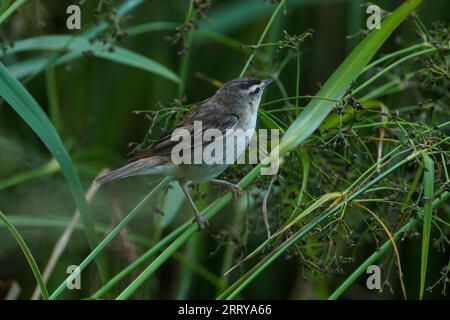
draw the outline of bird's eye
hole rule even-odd
[[[259,94],[260,90],[260,88],[256,88],[252,93],[253,94]]]

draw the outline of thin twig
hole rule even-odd
[[[21,292],[22,292],[22,289],[18,282],[14,280],[13,279],[10,283],[9,289],[6,294],[4,298],[4,300],[18,300]],[[3,284],[1,280],[0,281],[0,285],[2,285]],[[6,284],[8,281],[9,280],[5,280]]]
[[[277,177],[277,175],[274,175],[272,178],[268,188],[264,196],[262,207],[263,218],[267,233],[269,239],[271,236],[270,227],[268,221],[267,205],[268,199],[269,196],[274,182],[276,181]]]
[[[384,104],[381,104],[381,121],[383,125],[380,129],[379,141],[377,151],[377,164],[378,162],[377,168],[377,172],[380,173],[381,171],[381,161],[383,150],[383,143],[385,135],[385,124],[388,120],[387,115],[388,110]]]
[[[403,273],[401,265],[400,257],[399,252],[394,239],[391,233],[386,225],[380,217],[367,207],[359,203],[355,203],[356,205],[365,210],[372,215],[375,220],[379,223],[384,230],[388,237],[390,242],[391,242],[392,248],[397,261],[397,265],[399,274],[399,279],[402,291],[404,298],[404,300],[407,300],[407,293],[403,279]]]
[[[282,0],[274,11],[259,40],[256,46],[257,49],[261,44],[265,37],[271,25],[275,19],[275,18],[280,10],[284,5],[285,0]],[[255,49],[250,56],[241,72],[240,77],[244,75],[253,59],[256,53]]]

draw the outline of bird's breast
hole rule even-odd
[[[238,127],[241,129],[246,130],[254,130],[256,126],[257,116],[257,112],[251,112],[249,111],[244,113],[240,116],[239,121]]]

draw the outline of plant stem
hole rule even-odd
[[[187,52],[185,52],[182,58],[180,66],[180,80],[178,88],[178,98],[181,98],[183,96],[185,89],[187,77],[188,66],[191,55],[192,50],[193,34],[193,30],[189,29],[186,36],[186,39],[182,40],[186,43],[182,44],[187,47]],[[191,0],[189,4],[188,10],[186,15],[185,22],[186,24],[190,20],[193,14],[194,0]]]
[[[300,61],[301,53],[300,49],[297,49],[297,68],[296,87],[296,109],[296,116],[300,115],[299,114],[299,98],[298,98],[300,95]]]
[[[14,226],[9,220],[4,213],[0,211],[0,219],[6,226],[16,240],[25,256],[31,268],[40,290],[42,296],[44,300],[48,300],[49,298],[48,292],[41,274],[34,258],[25,242],[20,234]]]
[[[59,102],[57,88],[56,83],[55,70],[54,68],[50,68],[45,71],[46,87],[50,118],[55,128],[59,132],[61,132],[61,119],[59,109]]]
[[[0,25],[4,22],[17,10],[24,4],[25,4],[27,0],[16,0],[0,17]]]
[[[431,228],[432,216],[433,204],[432,199],[434,191],[434,185],[435,181],[434,174],[434,161],[425,153],[423,157],[424,161],[424,175],[423,179],[424,189],[424,199],[425,203],[423,211],[423,225],[422,238],[421,261],[420,286],[419,299],[422,300],[424,294],[429,250],[429,246],[431,235]]]
[[[111,279],[92,296],[95,298],[100,298],[131,273],[135,270],[141,266],[146,262],[153,256],[165,245],[176,238],[188,228],[191,222],[187,222],[168,235],[147,251],[136,260]]]
[[[281,9],[283,5],[284,7],[285,0],[281,0],[283,1],[280,1],[273,13],[263,32],[260,37],[256,47],[257,48],[260,46],[266,35],[270,27],[278,13]],[[256,49],[255,49],[250,56],[247,61],[239,76],[241,77],[244,75],[253,59],[256,53]]]
[[[84,270],[103,250],[131,221],[140,211],[144,206],[150,199],[167,185],[171,179],[169,176],[162,181],[149,193],[145,196],[133,210],[107,235],[91,252],[81,263],[78,267],[80,272]],[[50,297],[51,300],[57,299],[60,295],[66,288],[66,283],[71,281],[80,273],[74,272],[64,281],[60,285],[53,293]]]

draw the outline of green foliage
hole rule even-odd
[[[42,276],[36,263],[34,258],[25,242],[20,234],[14,226],[8,219],[3,212],[0,211],[0,219],[11,233],[14,237],[26,258],[31,269],[35,277],[41,292],[43,299],[48,300],[49,296],[45,283],[42,278]]]
[[[159,75],[175,82],[179,81],[178,76],[167,68],[151,59],[123,48],[116,46],[112,47],[99,45],[95,43],[91,44],[88,39],[82,38],[74,38],[71,36],[64,36],[51,35],[47,36],[42,36],[19,41],[15,44],[13,48],[7,51],[8,55],[24,51],[42,50],[49,51],[66,51],[72,59],[86,55],[90,55],[135,67]],[[69,60],[63,59],[55,63],[55,65]]]
[[[20,83],[8,71],[1,63],[0,66],[0,94],[33,130],[45,145],[59,164],[67,182],[67,185],[82,216],[85,226],[86,236],[92,249],[98,243],[98,238],[95,232],[94,223],[90,209],[86,201],[79,177],[67,152],[58,134],[46,115],[41,108],[33,98]],[[104,267],[100,260],[99,265],[104,274]],[[17,180],[18,176],[13,179]]]
[[[1,214],[0,233],[11,231],[24,252],[44,298],[48,298],[46,288],[56,288],[49,298],[144,299],[167,297],[176,298],[330,298],[443,298],[447,287],[450,262],[444,252],[449,249],[450,216],[448,208],[449,118],[448,25],[436,22],[450,9],[446,1],[407,1],[395,9],[390,1],[378,1],[381,7],[393,11],[383,17],[381,30],[365,31],[365,7],[363,1],[162,1],[124,0],[119,5],[113,1],[86,2],[82,5],[83,31],[69,33],[55,16],[59,7],[42,2],[4,1],[0,7],[0,96],[4,99],[0,106],[0,202],[8,217]],[[145,147],[175,125],[194,104],[212,95],[221,83],[241,75],[275,79],[260,105],[258,128],[281,130],[280,169],[275,178],[259,175],[269,158],[254,166],[231,166],[221,178],[237,183],[245,190],[235,204],[231,195],[204,184],[193,186],[192,195],[212,225],[206,233],[200,233],[177,183],[167,178],[162,181],[149,181],[144,177],[135,177],[104,186],[88,205],[83,191],[102,168],[122,165],[126,154]],[[43,264],[74,210],[79,209],[83,221],[74,226],[85,233],[89,245],[75,232],[46,285],[34,260]],[[3,277],[17,278],[24,286],[23,297],[28,299],[35,283],[27,282],[28,266],[5,257],[11,242],[0,243],[0,262],[19,266]],[[382,267],[383,291],[365,291],[365,270],[374,263]],[[82,291],[64,290],[67,279],[66,265],[79,264],[84,282]],[[33,250],[31,254],[15,228],[34,231],[22,233]],[[17,28],[28,20],[40,26],[34,30]],[[271,236],[267,238],[262,211],[268,214]],[[100,274],[89,265],[100,258]],[[108,279],[106,269],[115,275]],[[39,14],[44,7],[49,15]]]
[[[432,159],[426,154],[424,154],[424,171],[425,169],[424,178],[424,199],[426,202],[424,206],[423,215],[422,247],[421,254],[421,265],[420,288],[420,292],[419,296],[422,300],[424,294],[428,259],[429,251],[429,247],[431,235],[431,229],[432,215],[433,205],[432,198],[434,194],[434,185],[435,181],[434,172],[434,163]]]

